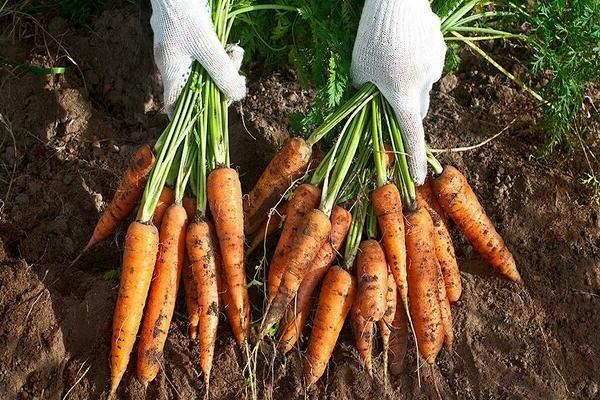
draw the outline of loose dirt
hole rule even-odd
[[[63,64],[65,51],[78,63],[66,76],[37,76],[20,71],[0,70],[0,241],[0,397],[10,399],[107,399],[111,321],[119,282],[110,277],[119,268],[125,225],[114,236],[88,254],[71,270],[66,266],[87,241],[103,205],[110,197],[134,147],[155,139],[168,121],[160,108],[161,84],[153,63],[148,10],[127,6],[102,12],[85,28],[70,30],[60,18],[36,25],[30,22],[0,38],[0,56],[41,65]],[[459,232],[452,230],[465,288],[460,303],[452,308],[456,341],[452,353],[443,351],[434,370],[417,365],[413,342],[402,374],[382,384],[381,356],[376,359],[377,381],[371,383],[359,363],[349,327],[345,328],[325,377],[307,392],[301,381],[301,355],[296,351],[286,358],[274,353],[272,343],[266,343],[258,352],[256,375],[259,398],[404,399],[437,398],[436,386],[442,398],[471,399],[600,399],[600,248],[600,211],[579,181],[584,170],[575,165],[536,162],[532,156],[543,138],[533,125],[539,116],[535,103],[480,60],[468,55],[461,70],[444,78],[434,89],[426,129],[432,148],[441,149],[476,144],[503,130],[496,139],[472,151],[443,153],[439,158],[462,169],[514,254],[525,284],[514,286],[489,269]],[[251,71],[248,97],[232,113],[232,155],[248,190],[274,151],[274,147],[286,137],[289,113],[307,109],[312,93],[299,87],[289,71]],[[205,392],[198,366],[198,349],[186,336],[185,307],[180,299],[165,349],[163,371],[145,392],[129,369],[117,394],[124,399],[202,398]],[[237,349],[226,323],[221,324],[209,396],[216,399],[236,399],[250,395],[242,354]],[[248,274],[263,277],[256,258],[248,266]],[[257,307],[263,299],[259,287],[252,286],[252,297]],[[255,308],[253,318],[258,319],[261,311]]]

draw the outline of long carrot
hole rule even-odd
[[[239,330],[246,332],[249,328],[248,311],[247,307],[249,303],[244,262],[244,234],[241,184],[237,173],[234,169],[221,167],[214,170],[208,175],[207,186],[208,203],[214,220],[215,230],[218,238],[222,260],[222,266],[231,301],[230,305],[240,317],[239,321],[240,325]]]
[[[436,257],[440,265],[443,278],[448,299],[451,303],[455,303],[460,298],[462,291],[462,286],[459,267],[458,266],[451,237],[446,224],[444,222],[433,206],[431,206],[421,194],[420,190],[416,200],[420,206],[425,208],[429,213],[433,222],[434,228],[434,241]],[[434,199],[429,201],[436,201]]]
[[[435,249],[432,242],[433,232],[433,223],[429,214],[425,209],[418,206],[406,215],[406,238],[408,287],[410,303],[410,310],[415,335],[420,354],[429,364],[433,363],[444,341],[444,333],[438,296],[438,270],[439,266],[435,254]]]
[[[310,264],[329,236],[331,229],[331,223],[329,218],[323,211],[316,209],[309,211],[300,223],[296,232],[292,235],[291,242],[292,244],[287,255],[288,264],[276,294],[272,301],[270,301],[261,326],[260,337],[263,337],[268,330],[278,321],[282,318],[288,305],[296,294],[301,283]]]
[[[355,272],[357,277],[358,289],[356,303],[363,317],[374,322],[379,321],[383,316],[386,310],[386,299],[388,271],[385,255],[383,250],[377,241],[372,239],[363,241],[360,245],[355,265]]]
[[[316,288],[339,252],[348,232],[352,218],[351,214],[347,210],[337,205],[333,210],[330,218],[332,227],[330,237],[321,248],[313,260],[299,287],[295,300],[288,305],[285,316],[282,332],[280,339],[281,347],[284,353],[289,351],[300,338],[308,317],[313,302],[314,292]]]
[[[199,316],[198,311],[198,300],[195,281],[192,273],[191,264],[186,250],[184,253],[184,258],[182,272],[182,279],[184,284],[186,307],[188,318],[188,335],[193,340],[197,339],[198,331]]]
[[[386,308],[382,319],[376,322],[379,329],[382,340],[384,372],[384,376],[387,378],[389,344],[391,332],[396,312],[397,300],[397,290],[394,278],[390,270],[388,269],[387,287],[386,296]]]
[[[216,252],[217,243],[213,240],[212,226],[207,220],[198,220],[188,226],[186,241],[188,253],[190,257],[192,274],[195,282],[198,302],[199,330],[200,365],[204,375],[204,382],[208,385],[211,371],[219,317],[219,303],[218,270]]]
[[[520,282],[521,278],[512,255],[491,222],[466,179],[457,169],[451,166],[446,166],[438,177],[434,178],[432,184],[438,201],[443,208],[467,237],[479,254],[494,268],[510,280]]]
[[[303,371],[305,380],[308,386],[314,384],[322,375],[330,358],[347,315],[351,308],[356,290],[356,284],[355,279],[350,273],[339,267],[330,268],[324,280],[319,298],[312,331],[304,360]]]
[[[389,370],[394,375],[399,375],[402,371],[405,356],[407,348],[408,338],[408,320],[405,309],[400,303],[395,309],[395,314],[393,319],[389,344]]]
[[[306,172],[312,151],[310,146],[304,139],[295,137],[287,140],[281,149],[277,154],[270,162],[254,187],[248,195],[244,202],[245,222],[246,234],[250,234],[256,231],[266,216],[269,210],[276,204],[292,182]]]
[[[164,186],[159,197],[154,213],[153,218],[153,222],[156,226],[160,226],[164,215],[167,209],[174,203],[175,199],[175,194],[174,190],[167,186]]]
[[[119,223],[132,212],[136,204],[142,197],[144,186],[154,162],[154,156],[149,145],[143,145],[132,154],[129,165],[122,178],[112,200],[105,208],[93,232],[92,236],[82,252],[84,252],[113,233],[116,229]]]
[[[293,239],[297,232],[301,222],[309,211],[318,207],[321,195],[321,190],[310,184],[305,183],[300,185],[295,189],[292,197],[289,201],[286,210],[287,211],[283,229],[269,267],[267,282],[269,301],[274,298],[286,269],[290,250],[293,245]]]
[[[417,187],[417,193],[423,198],[430,208],[434,210],[441,219],[446,226],[448,223],[448,216],[444,210],[439,203],[433,190],[432,183],[432,179],[428,177],[425,181],[423,185]]]
[[[138,349],[137,370],[137,378],[145,386],[155,378],[160,368],[163,350],[174,310],[182,267],[185,247],[185,234],[187,222],[187,213],[182,206],[175,204],[166,209],[160,231],[160,245],[146,306]]]
[[[454,338],[453,331],[451,311],[450,303],[447,294],[444,280],[441,268],[438,263],[438,272],[437,276],[438,284],[438,300],[440,307],[441,319],[444,331],[444,346],[450,351],[451,351]]]
[[[369,376],[373,376],[372,358],[373,338],[373,332],[375,323],[371,320],[365,317],[361,312],[359,302],[360,300],[357,294],[351,310],[351,315],[353,331],[358,352],[363,365]]]
[[[113,320],[111,348],[111,393],[115,392],[126,369],[140,324],[147,296],[158,251],[159,235],[157,228],[153,225],[143,224],[139,222],[133,222],[128,229],[124,244],[122,269],[119,293],[115,309]]]

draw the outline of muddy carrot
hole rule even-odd
[[[436,356],[441,348],[444,338],[444,333],[438,296],[438,264],[432,239],[433,235],[433,223],[429,214],[425,209],[418,206],[406,215],[407,226],[406,235],[407,262],[408,268],[407,272],[410,312],[419,351],[421,355],[429,364],[433,364]]]
[[[275,206],[292,183],[306,172],[312,151],[310,146],[304,139],[295,137],[287,140],[276,156],[272,159],[254,187],[248,195],[244,202],[245,222],[246,234],[250,234],[256,231],[262,222],[266,217],[270,209]]]
[[[347,315],[351,308],[356,290],[356,284],[355,279],[350,273],[336,266],[329,269],[325,277],[319,297],[315,318],[304,361],[303,370],[305,380],[308,387],[316,382],[323,374],[334,348]]]
[[[164,186],[159,197],[154,213],[153,218],[153,222],[156,226],[160,227],[164,214],[169,207],[174,203],[175,197],[175,192],[169,186]]]
[[[438,282],[438,300],[440,308],[441,319],[444,331],[444,346],[451,352],[454,337],[453,334],[452,318],[451,313],[450,302],[447,294],[444,280],[441,268],[438,263],[438,272],[437,276]]]
[[[215,229],[218,239],[222,261],[222,266],[226,280],[231,302],[230,306],[240,315],[240,330],[245,331],[249,330],[249,321],[245,316],[250,312],[246,308],[249,303],[244,262],[244,233],[241,186],[237,172],[233,168],[216,168],[208,175],[207,184],[207,191],[209,207],[214,221]]]
[[[433,191],[432,183],[432,179],[428,177],[423,185],[417,187],[417,193],[423,198],[430,208],[432,208],[447,226],[448,220],[448,216],[437,200],[435,195]]]
[[[362,242],[359,247],[355,265],[355,271],[357,278],[358,287],[356,304],[363,317],[374,322],[378,321],[383,317],[386,307],[387,277],[388,268],[386,262],[384,251],[376,240],[369,239]]]
[[[469,240],[473,246],[490,265],[510,280],[520,282],[521,278],[512,255],[491,222],[466,179],[457,169],[451,166],[446,166],[438,177],[434,178],[432,183],[434,192],[439,203]]]
[[[113,233],[116,229],[119,223],[132,212],[136,204],[142,196],[144,186],[154,162],[154,156],[149,145],[143,145],[133,153],[128,167],[123,176],[112,200],[106,207],[97,223],[91,238],[83,250],[84,252]]]
[[[191,264],[186,250],[184,253],[184,258],[182,272],[182,279],[184,284],[186,307],[188,319],[188,335],[193,340],[197,339],[198,329],[198,322],[199,318],[198,311],[198,301],[196,289],[196,284],[192,273]]]
[[[314,292],[325,274],[339,252],[348,232],[352,218],[350,212],[339,206],[335,206],[330,219],[332,227],[330,237],[321,248],[313,260],[304,278],[301,283],[295,300],[290,303],[287,308],[284,320],[282,332],[280,339],[281,347],[284,353],[290,350],[300,338],[308,317],[313,301]]]
[[[129,227],[126,235],[123,253],[123,260],[120,287],[114,314],[113,321],[111,348],[111,393],[115,392],[127,367],[131,352],[133,348],[140,324],[150,285],[158,251],[159,237],[158,231],[154,225],[149,225],[134,221]]]
[[[389,343],[389,370],[394,375],[399,375],[402,371],[405,356],[407,348],[408,338],[408,321],[405,309],[400,302],[396,307],[393,321],[391,327],[391,333]]]
[[[358,352],[363,365],[369,376],[373,377],[372,356],[374,322],[363,315],[360,309],[359,300],[357,294],[351,310],[351,315],[353,331]]]
[[[197,209],[197,203],[195,199],[187,196],[183,198],[182,204],[186,211],[188,215],[188,220],[191,221],[195,218]]]
[[[388,358],[389,344],[391,332],[396,311],[397,301],[397,290],[394,278],[390,270],[388,269],[387,287],[386,296],[386,308],[382,319],[376,322],[382,338],[382,347],[384,370],[385,377],[387,378]]]
[[[310,184],[305,183],[300,185],[295,189],[292,197],[289,201],[286,210],[286,216],[281,234],[270,264],[267,281],[269,300],[271,300],[275,297],[286,268],[288,259],[288,255],[293,244],[293,239],[297,232],[301,222],[309,211],[318,207],[321,194],[321,190]]]

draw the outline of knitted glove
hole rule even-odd
[[[230,100],[235,101],[242,99],[246,93],[245,78],[237,73],[243,57],[243,49],[236,45],[230,46],[225,50],[216,35],[207,0],[151,0],[153,13],[150,22],[152,28],[154,32],[154,49],[155,61],[162,76],[164,89],[164,101],[169,117],[174,109],[178,97],[190,74],[193,61],[197,60],[206,70],[219,88]]]
[[[363,10],[353,51],[351,72],[354,86],[359,87],[368,82],[374,83],[393,108],[403,133],[411,175],[418,186],[424,182],[427,172],[426,149],[422,119],[426,116],[429,105],[429,93],[433,85],[441,76],[443,68],[446,48],[440,28],[440,21],[431,9],[428,0],[366,0]]]

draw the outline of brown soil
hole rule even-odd
[[[149,12],[129,7],[102,12],[88,27],[71,32],[59,18],[42,27],[28,23],[0,38],[0,56],[42,65],[60,64],[66,60],[51,58],[67,50],[78,64],[67,75],[52,78],[16,71],[0,70],[0,197],[0,398],[96,399],[108,397],[110,326],[118,283],[105,275],[119,266],[124,229],[89,253],[72,270],[66,267],[89,237],[102,206],[110,196],[134,146],[155,139],[167,121],[160,109],[160,83],[153,64]],[[325,377],[306,393],[300,378],[300,356],[297,352],[286,358],[274,354],[269,343],[260,349],[256,373],[260,398],[384,398],[436,398],[436,385],[443,398],[472,399],[600,399],[600,312],[600,212],[579,182],[582,170],[531,161],[541,136],[531,128],[539,114],[533,102],[479,60],[468,56],[463,70],[444,78],[434,91],[426,126],[433,148],[447,148],[478,143],[512,123],[500,137],[473,151],[445,154],[440,158],[464,171],[515,256],[525,284],[513,285],[489,269],[459,232],[453,231],[465,290],[459,305],[453,307],[456,342],[452,353],[442,352],[434,372],[417,366],[412,342],[404,371],[387,386],[378,381],[372,384],[360,367],[349,328],[345,329]],[[243,121],[236,113],[232,118],[232,151],[248,190],[272,153],[273,145],[285,138],[288,114],[306,108],[312,93],[300,89],[289,72],[252,72],[248,98],[242,103]],[[196,345],[186,337],[185,310],[180,300],[165,349],[163,373],[145,392],[129,370],[119,390],[119,399],[199,398],[206,393],[198,369]],[[210,393],[214,399],[233,399],[251,395],[243,376],[243,360],[225,323],[219,335]],[[263,295],[253,286],[253,298],[258,305]],[[374,364],[381,377],[381,357]]]

